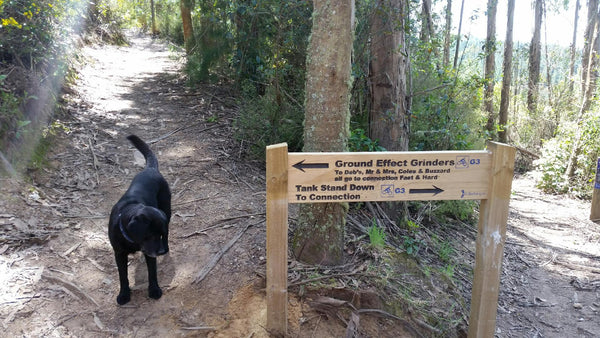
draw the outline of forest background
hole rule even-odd
[[[354,2],[334,1],[338,4],[354,3],[353,43],[349,87],[349,135],[340,143],[350,151],[407,150],[453,150],[484,149],[486,140],[499,140],[518,147],[517,170],[538,169],[541,174],[537,184],[546,191],[590,198],[599,149],[600,120],[596,84],[600,45],[598,0],[581,1],[537,0],[516,3],[512,0],[479,2],[477,10],[461,10],[466,1],[435,0],[367,0]],[[234,124],[236,141],[245,156],[263,161],[265,145],[287,141],[290,151],[307,150],[306,124],[309,63],[314,19],[312,1],[132,0],[56,1],[0,0],[0,170],[16,176],[45,166],[45,151],[52,143],[52,134],[68,132],[68,127],[60,121],[64,103],[61,94],[70,91],[70,84],[77,77],[76,64],[84,61],[77,50],[83,42],[127,44],[123,29],[148,32],[186,50],[184,74],[190,88],[214,85],[229,88],[235,96],[237,108]],[[473,222],[474,202],[442,201],[432,205],[414,202],[403,209],[419,216],[425,210],[433,210],[446,225],[446,217]],[[401,236],[392,240],[409,256],[414,258],[423,242],[419,237],[419,217],[406,217],[398,222]],[[452,260],[454,250],[443,241],[432,244],[444,265],[443,275],[451,276],[462,267]],[[373,247],[387,242],[374,217],[367,233]],[[570,43],[556,43],[551,27],[572,33]],[[389,140],[393,124],[380,121],[398,122],[401,137]],[[573,17],[572,24],[554,24],[549,17]],[[485,22],[486,29],[466,30],[470,22]],[[397,38],[390,48],[381,37]],[[382,62],[381,50],[394,61]],[[505,18],[499,14],[503,4],[508,8]],[[219,122],[217,114],[207,122]],[[530,15],[522,17],[524,5]],[[393,94],[380,92],[393,87]],[[309,233],[309,238],[326,238]],[[348,47],[341,44],[328,50]]]

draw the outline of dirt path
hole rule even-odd
[[[530,177],[523,177],[514,181],[512,198],[510,204],[510,213],[498,313],[497,337],[596,337],[600,335],[600,293],[600,226],[588,220],[590,208],[589,203],[558,196],[545,195],[534,187],[534,180]]]
[[[0,178],[0,293],[0,322],[3,336],[58,336],[62,337],[157,336],[266,337],[264,284],[258,274],[264,273],[265,254],[264,201],[264,176],[261,163],[246,163],[232,137],[231,123],[236,111],[233,99],[220,87],[187,88],[180,76],[182,64],[177,54],[164,44],[145,37],[131,37],[131,47],[86,47],[84,53],[90,62],[81,70],[76,93],[68,97],[68,115],[63,122],[69,134],[59,133],[48,155],[49,167],[34,173],[32,183]],[[586,220],[590,204],[541,194],[532,185],[530,177],[515,180],[499,306],[498,337],[582,337],[600,334],[598,287],[600,267],[600,227]],[[108,214],[112,205],[125,190],[143,162],[124,137],[133,132],[150,143],[159,159],[161,171],[171,185],[174,215],[171,222],[170,253],[159,259],[159,282],[165,292],[159,301],[147,298],[146,266],[140,254],[130,261],[130,277],[133,287],[132,301],[125,307],[117,307],[118,277],[106,231]],[[322,320],[291,296],[290,301],[290,332],[292,337],[322,337],[343,335],[345,328],[338,320]],[[400,331],[380,319],[369,322],[361,319],[362,331],[366,336],[397,337]],[[193,283],[201,271],[236,235],[242,235],[200,283]]]
[[[255,272],[264,266],[264,176],[257,165],[248,165],[239,159],[231,134],[231,123],[234,107],[226,94],[208,86],[195,91],[185,87],[176,53],[163,44],[144,37],[131,37],[131,47],[104,46],[85,48],[84,53],[90,62],[81,72],[77,86],[78,94],[70,98],[70,116],[64,123],[70,130],[68,135],[61,134],[49,153],[50,167],[36,174],[28,193],[23,194],[20,183],[2,180],[2,189],[9,198],[0,204],[0,225],[18,231],[28,245],[22,250],[14,249],[8,244],[1,248],[0,281],[2,288],[0,306],[0,324],[10,336],[105,336],[109,334],[146,337],[204,333],[212,335],[235,336],[247,335],[264,336],[264,299],[253,285],[258,279]],[[159,282],[165,294],[158,302],[148,298],[146,268],[140,254],[130,261],[130,278],[134,288],[131,303],[123,307],[116,306],[118,278],[106,231],[108,214],[112,205],[126,189],[133,175],[140,170],[143,161],[124,138],[132,132],[150,142],[159,159],[161,171],[171,185],[174,211],[170,230],[171,253],[159,259]],[[228,251],[203,281],[193,284],[195,278],[225,244],[242,231],[242,239]]]

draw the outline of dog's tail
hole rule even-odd
[[[158,169],[158,162],[156,157],[150,148],[145,142],[135,135],[129,135],[127,138],[144,156],[146,160],[146,168],[151,168]]]

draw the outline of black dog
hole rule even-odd
[[[141,250],[145,256],[148,272],[149,285],[148,289],[149,297],[158,300],[162,295],[162,291],[158,285],[156,257],[165,254],[169,251],[168,244],[168,226],[171,216],[171,194],[168,184],[159,171],[157,159],[147,144],[135,135],[131,135],[127,137],[132,143],[144,156],[146,160],[146,168],[135,176],[129,188],[112,209],[109,222],[108,234],[114,252],[119,274],[120,290],[117,300],[118,304],[123,305],[130,301],[131,290],[129,286],[127,266],[128,254],[136,252]]]

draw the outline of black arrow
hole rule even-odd
[[[303,169],[320,169],[329,168],[329,164],[327,163],[304,163],[305,159],[293,165],[293,167],[304,172],[306,171]]]
[[[440,188],[433,185],[434,189],[410,189],[409,192],[411,194],[424,194],[433,193],[434,195],[434,196],[444,191],[444,190]]]

